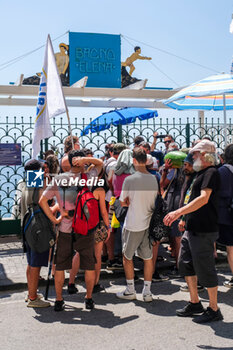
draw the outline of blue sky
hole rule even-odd
[[[45,44],[48,32],[50,33],[52,40],[69,30],[76,32],[89,32],[119,34],[126,35],[136,40],[131,40],[131,45],[141,45],[143,55],[152,56],[152,62],[163,71],[180,86],[189,84],[214,73],[213,71],[188,63],[169,55],[162,53],[138,42],[147,43],[160,49],[168,51],[208,67],[218,72],[229,72],[233,51],[233,35],[229,33],[229,27],[233,10],[233,0],[192,0],[148,0],[140,1],[84,0],[69,0],[65,1],[43,0],[36,2],[27,0],[19,1],[14,0],[6,2],[0,1],[1,9],[1,23],[0,85],[4,85],[16,80],[22,72],[26,77],[40,71],[43,62],[44,48],[3,70],[1,64]],[[139,78],[148,78],[148,86],[167,87],[177,87],[171,81],[147,61],[137,61],[136,65],[135,76]],[[122,61],[132,52],[132,46],[122,38]],[[68,43],[68,34],[53,43],[54,51],[58,52],[58,46],[60,42]],[[100,113],[89,108],[84,114],[91,115]],[[84,111],[75,109],[70,113],[78,115]],[[15,114],[15,108],[8,108],[7,112]],[[6,108],[2,106],[0,115],[5,115]],[[26,108],[26,113],[33,113],[32,108]],[[24,110],[20,108],[18,110],[22,114]]]

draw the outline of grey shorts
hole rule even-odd
[[[199,283],[203,286],[209,288],[218,286],[218,280],[216,271],[215,267],[214,254],[214,243],[218,237],[218,232],[208,233],[197,233],[193,232],[185,231],[182,238],[179,259],[178,263],[179,265],[179,271],[182,276],[192,276],[197,275]]]
[[[127,259],[131,261],[136,251],[137,251],[137,256],[138,256],[144,260],[147,260],[152,259],[152,247],[150,246],[149,239],[149,234],[148,229],[142,231],[136,232],[130,231],[124,228],[122,234],[122,252],[126,258]]]

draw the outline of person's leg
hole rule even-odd
[[[91,299],[92,298],[92,294],[95,281],[95,270],[85,270],[85,278],[86,290],[86,294],[85,298],[87,299]]]
[[[218,309],[217,301],[217,297],[218,287],[216,286],[217,287],[207,288],[207,289],[209,297],[209,306],[212,310],[217,311]]]
[[[135,70],[135,66],[132,64],[131,63],[130,68],[129,75],[131,76],[134,70]]]
[[[144,281],[150,281],[150,282],[152,281],[153,269],[153,259],[147,259],[149,260],[144,260]]]
[[[229,265],[232,273],[233,273],[233,246],[227,246],[227,256]]]
[[[199,303],[199,299],[197,287],[197,276],[185,276],[186,283],[187,283],[190,295],[190,302],[193,303]]]
[[[114,242],[115,238],[114,233],[112,228],[110,236],[106,244],[105,244],[107,248],[107,250],[108,260],[113,261],[114,259]]]
[[[156,242],[153,246],[153,259],[152,257],[153,265],[153,274],[156,269],[156,263],[158,255],[158,251],[160,242]],[[144,266],[145,268],[145,265]]]
[[[177,237],[174,237],[174,254],[176,261],[176,265],[178,269],[178,261],[180,249],[181,243],[181,238],[183,237],[179,236],[175,236]]]
[[[35,300],[37,297],[37,292],[39,279],[40,271],[41,268],[39,267],[31,267],[30,265],[29,272],[28,284],[29,298],[31,300]]]
[[[57,301],[61,301],[63,300],[62,291],[64,283],[65,278],[65,274],[64,271],[57,271],[56,269],[55,274],[55,285],[56,295],[56,299]]]
[[[80,260],[79,253],[76,252],[76,253],[73,258],[72,263],[72,269],[70,271],[69,284],[73,284],[75,283],[75,279],[79,270],[80,264]]]
[[[133,260],[128,260],[123,254],[123,264],[126,277],[126,280],[133,280],[134,278],[134,267]]]
[[[101,267],[101,255],[103,247],[103,241],[99,241],[101,242],[95,243],[95,255],[96,259],[95,270],[95,285],[98,284],[100,275]]]

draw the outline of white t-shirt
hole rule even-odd
[[[128,230],[136,232],[144,230],[148,228],[153,211],[158,191],[158,185],[157,180],[155,176],[151,174],[147,174],[136,171],[133,175],[128,176],[124,181],[120,197],[120,201],[124,201],[128,197],[130,202],[127,214],[125,220],[124,224],[124,228]]]

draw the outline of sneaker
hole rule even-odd
[[[59,311],[63,311],[65,308],[65,304],[64,300],[56,300],[54,306],[54,311],[59,312]]]
[[[136,298],[136,292],[130,293],[128,292],[127,287],[125,291],[116,293],[116,296],[121,299],[130,300],[135,300]]]
[[[102,255],[101,260],[102,264],[106,264],[108,259],[108,255]]]
[[[175,267],[170,271],[169,270],[168,275],[174,278],[181,278],[181,274],[180,276],[178,269]]]
[[[45,308],[50,306],[50,303],[46,301],[44,301],[37,297],[35,300],[31,300],[29,299],[27,306],[27,307],[38,308]]]
[[[95,304],[92,298],[85,298],[85,307],[87,310],[91,310],[94,309]]]
[[[225,287],[229,288],[233,288],[233,276],[229,281],[225,281],[223,284]]]
[[[106,268],[109,270],[119,270],[123,269],[123,265],[121,261],[117,259],[113,259],[115,260],[110,260],[108,263]]]
[[[209,307],[207,307],[203,314],[193,319],[193,322],[203,324],[201,323],[206,323],[214,321],[218,321],[223,320],[223,317],[219,308],[217,311],[215,311]]]
[[[67,290],[68,292],[68,294],[76,294],[78,292],[78,288],[75,287],[75,284],[70,284],[69,282]]]
[[[189,289],[187,284],[185,285],[184,285],[180,287],[180,291],[185,292],[189,292]],[[205,291],[205,288],[203,286],[199,285],[197,287],[198,293],[201,292]]]
[[[169,277],[158,273],[159,272],[155,271],[152,277],[152,281],[155,282],[161,282],[169,280]]]
[[[180,309],[176,310],[176,312],[177,316],[184,317],[189,317],[197,314],[202,313],[205,311],[201,303],[202,302],[194,303],[189,302],[183,309]]]
[[[149,294],[143,294],[143,298],[144,302],[152,302],[153,300],[152,293],[147,293]]]
[[[97,293],[103,291],[104,290],[105,292],[105,289],[102,285],[98,284],[96,284],[95,286],[94,284],[93,293]]]
[[[37,293],[37,298],[42,299],[43,297],[43,295],[39,293]],[[29,297],[28,293],[25,297],[25,302],[28,302],[29,301]]]

